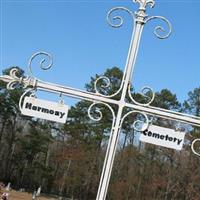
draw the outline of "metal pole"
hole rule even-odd
[[[133,67],[134,67],[137,56],[138,49],[142,32],[144,24],[145,14],[145,10],[139,10],[139,11],[136,15],[136,19],[133,25],[134,29],[132,35],[132,39],[131,39],[129,51],[126,64],[125,78],[120,102],[118,109],[118,111],[114,128],[111,133],[110,139],[105,158],[103,167],[99,186],[97,195],[96,200],[105,200],[106,198],[109,183],[112,171],[115,156],[120,132],[122,113],[126,102],[125,101],[126,96],[128,87],[133,71]]]

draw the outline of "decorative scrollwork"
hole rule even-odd
[[[33,76],[32,67],[32,63],[35,58],[39,56],[43,56],[47,57],[46,58],[44,58],[40,61],[40,68],[43,70],[47,70],[51,68],[53,64],[53,59],[52,55],[46,52],[38,52],[34,54],[33,54],[29,60],[28,66],[29,70],[31,76]],[[47,58],[48,58],[49,62],[49,64],[47,65],[43,64],[46,62],[46,59]]]
[[[140,5],[140,9],[141,9],[145,10],[148,4],[152,9],[154,7],[155,3],[155,1],[153,0],[133,0],[134,3],[139,3]]]
[[[21,112],[22,108],[22,102],[25,97],[25,96],[29,94],[30,97],[36,97],[35,94],[35,92],[36,90],[32,88],[30,88],[26,90],[21,96],[19,102],[19,107]]]
[[[120,10],[126,11],[128,13],[134,18],[134,13],[128,9],[124,7],[116,7],[112,9],[108,12],[107,16],[107,20],[109,24],[111,27],[118,28],[122,26],[124,22],[123,18],[120,16],[119,15],[112,17],[111,16],[113,12]],[[114,21],[118,23],[113,23]]]
[[[141,119],[136,119],[138,120],[134,121],[133,126],[134,130],[141,132],[146,131],[144,130],[148,129],[149,125],[150,122],[148,117],[146,113],[137,111],[130,111],[126,114],[125,114],[121,120],[120,128],[121,128],[124,121],[126,117],[131,115],[132,114],[139,114],[146,120],[142,121]]]
[[[22,87],[26,88],[30,86],[33,87],[35,87],[36,86],[37,80],[33,78],[29,77],[18,77],[19,69],[15,68],[12,68],[10,71],[9,75],[6,75],[0,76],[0,80],[5,81],[3,82],[7,83],[7,88],[8,90],[12,90],[16,88],[19,84],[24,86]]]
[[[111,88],[111,82],[109,78],[105,76],[101,76],[99,77],[95,80],[94,85],[95,93],[101,96],[108,97],[113,97],[117,95],[121,90],[123,86],[123,80],[118,90],[114,93],[110,95],[102,94],[99,88],[108,89],[109,89],[110,86]],[[124,77],[123,78],[124,80]]]
[[[131,84],[129,84],[128,89],[128,93],[131,100],[137,105],[145,106],[149,106],[154,100],[155,96],[155,94],[152,89],[153,88],[147,87],[149,86],[144,86],[141,90],[140,95],[147,99],[149,99],[147,103],[141,103],[137,101],[132,97],[131,90]]]
[[[200,157],[200,150],[199,145],[198,146],[198,150],[199,152],[197,152],[197,150],[194,149],[197,148],[193,146],[195,146],[195,143],[200,142],[200,139],[197,139],[193,140],[193,141],[191,145],[192,152],[196,155]]]
[[[154,16],[147,18],[145,22],[146,24],[149,20],[150,21],[154,19],[159,19],[163,21],[167,24],[168,28],[168,31],[167,31],[161,26],[156,26],[154,30],[154,33],[156,36],[157,37],[160,39],[165,39],[169,37],[171,35],[172,31],[172,26],[170,22],[165,17],[159,16]],[[162,32],[166,34],[162,35],[159,33]]]
[[[115,114],[113,109],[109,104],[101,102],[94,102],[93,105],[92,103],[88,109],[88,115],[91,120],[96,121],[100,121],[102,119],[103,115],[101,110],[96,107],[98,105],[103,105],[107,107],[108,107],[112,114],[113,119],[112,123],[112,127],[113,129],[116,118]],[[94,117],[93,114],[96,113],[96,114]],[[93,109],[93,113],[92,111]]]

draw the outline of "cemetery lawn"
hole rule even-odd
[[[9,195],[9,200],[32,200],[32,194],[24,192],[20,192],[12,190]],[[54,198],[40,197],[38,197],[37,200],[57,200]]]

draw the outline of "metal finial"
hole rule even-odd
[[[133,0],[134,3],[139,3],[140,4],[140,8],[138,9],[142,10],[146,10],[146,7],[149,5],[152,9],[154,7],[155,3],[155,1],[153,0]]]

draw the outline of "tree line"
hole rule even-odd
[[[4,83],[0,81],[0,181],[6,183],[11,182],[13,188],[17,189],[24,188],[28,191],[32,192],[40,186],[42,187],[42,192],[46,193],[59,195],[80,200],[95,200],[108,141],[112,120],[112,115],[106,107],[102,106],[99,107],[102,113],[102,120],[96,122],[91,120],[88,116],[88,109],[92,102],[80,101],[70,108],[67,121],[64,125],[21,115],[18,104],[20,96],[23,94],[24,90],[19,84],[12,92],[7,90]],[[108,200],[196,200],[200,199],[200,158],[192,153],[190,146],[192,141],[200,136],[200,132],[198,128],[187,125],[181,125],[179,128],[187,131],[184,147],[181,151],[177,151],[145,143],[141,143],[138,138],[140,133],[134,130],[132,125],[134,121],[141,117],[135,114],[127,118],[123,125],[121,132],[107,197]],[[200,88],[196,88],[188,93],[188,98],[182,103],[178,102],[177,96],[167,89],[163,89],[155,94],[155,99],[152,105],[158,107],[196,115],[200,117]],[[111,84],[109,88],[104,88],[100,91],[105,94],[113,94],[120,86],[123,73],[120,69],[114,67],[105,71],[104,75],[111,79]],[[172,121],[154,117],[152,123],[165,127],[175,128],[178,124]],[[94,92],[94,82],[100,75],[95,75],[85,86],[87,91]],[[144,101],[143,97],[132,88],[132,95],[140,102]],[[20,76],[24,76],[24,71],[18,67]],[[11,68],[3,70],[3,74],[8,74]],[[100,115],[93,110],[90,113],[97,117]],[[100,85],[104,83],[99,82]]]

